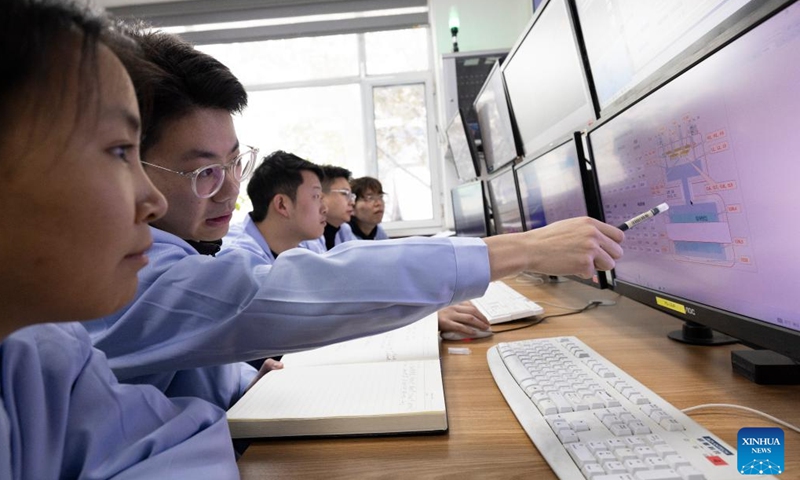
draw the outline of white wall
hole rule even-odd
[[[461,52],[485,50],[506,49],[512,47],[533,13],[531,0],[429,0],[429,13],[434,39],[434,48],[438,56],[451,51],[451,37],[449,25],[450,12],[452,7],[456,9],[460,23],[458,38],[459,47]]]

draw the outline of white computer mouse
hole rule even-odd
[[[470,339],[475,339],[488,337],[493,335],[493,332],[490,330],[486,331],[480,330],[475,330],[476,333],[472,335],[465,334],[460,332],[453,332],[449,331],[440,333],[443,340],[455,341],[459,340]]]

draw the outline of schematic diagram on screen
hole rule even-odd
[[[647,183],[652,198],[666,201],[670,205],[662,237],[662,253],[670,253],[680,260],[712,264],[722,266],[755,267],[755,260],[749,247],[749,231],[743,205],[733,146],[725,125],[701,131],[701,117],[686,114],[682,118],[662,127],[646,142],[650,145],[639,145],[639,151],[644,152],[640,159],[645,161]]]

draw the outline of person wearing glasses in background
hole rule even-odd
[[[231,115],[246,106],[246,90],[225,66],[174,35],[129,26],[130,33],[142,50],[139,62],[126,63],[133,79],[153,91],[150,114],[145,118],[141,154],[148,175],[170,204],[164,217],[151,223],[154,244],[150,252],[151,263],[141,271],[137,296],[119,313],[85,323],[95,345],[106,353],[111,368],[122,382],[154,384],[169,396],[198,396],[226,409],[242,395],[256,377],[255,369],[243,362],[304,350],[400,328],[448,305],[483,295],[489,282],[527,269],[555,275],[592,275],[596,269],[608,270],[622,254],[623,231],[586,217],[556,223],[529,232],[485,238],[412,238],[374,242],[348,241],[321,255],[300,247],[284,251],[268,266],[262,256],[243,248],[226,249],[213,256],[228,228],[241,182],[250,172],[257,152],[240,149]]]
[[[326,224],[323,235],[318,242],[324,247],[323,251],[329,250],[342,243],[356,239],[349,224],[353,211],[356,196],[350,189],[351,172],[347,168],[331,165],[325,165],[321,167],[325,176],[322,184],[323,192],[323,201],[327,207],[326,218]]]
[[[323,184],[324,201],[327,207],[327,223],[324,236],[316,241],[302,242],[301,246],[315,250],[321,247],[325,250],[329,250],[342,243],[358,239],[352,232],[348,223],[351,219],[357,195],[350,190],[350,182],[351,172],[343,167],[325,165],[321,167],[326,175]],[[437,312],[438,326],[441,332],[451,331],[469,335],[475,335],[475,329],[485,331],[490,329],[490,325],[482,313],[469,302],[462,303],[445,307]],[[382,190],[378,181],[378,191]]]
[[[385,198],[387,194],[383,192],[382,185],[378,179],[366,176],[351,180],[350,185],[352,191],[356,196],[354,212],[350,221],[352,231],[356,238],[364,240],[384,240],[389,238],[380,224],[382,220],[385,208]]]

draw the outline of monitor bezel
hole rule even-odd
[[[615,292],[686,322],[702,325],[720,333],[733,337],[740,343],[756,349],[768,349],[800,362],[800,332],[766,321],[663,292],[619,279],[614,273],[610,288]],[[735,15],[735,25],[729,27],[737,33],[709,41],[702,56],[693,55],[690,62],[669,62],[676,67],[673,71],[665,75],[666,80],[612,115],[599,120],[586,134],[588,148],[594,166],[594,158],[591,148],[591,135],[612,120],[659,90],[681,75],[782,11],[797,0],[777,0],[765,2],[752,11],[744,15]],[[598,195],[602,209],[602,195],[598,183]]]

